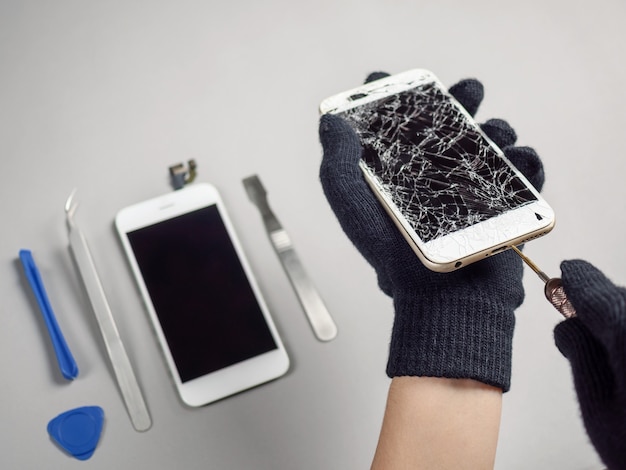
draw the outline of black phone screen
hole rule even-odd
[[[278,348],[276,344],[216,205],[212,205],[131,232],[127,235],[182,382],[185,382]]]
[[[445,93],[433,83],[429,83],[337,113],[349,122],[360,136],[363,147],[363,159],[387,195],[399,209],[421,239],[426,242],[538,200],[485,137]]]

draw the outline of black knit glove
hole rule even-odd
[[[557,325],[554,332],[557,347],[570,362],[583,419],[588,435],[604,463],[612,470],[626,470],[626,289],[616,286],[591,264],[581,260],[564,261],[561,266],[564,290],[577,313],[577,317],[566,320]]]
[[[344,231],[376,271],[380,288],[393,298],[395,313],[387,370],[389,376],[423,376],[474,379],[507,391],[510,387],[512,339],[515,321],[513,312],[522,302],[524,295],[522,284],[522,262],[515,253],[508,251],[450,273],[435,273],[424,267],[389,217],[366,183],[358,166],[362,150],[358,137],[349,125],[337,115],[323,115],[320,122],[320,138],[324,153],[320,171],[321,182],[326,196]],[[483,130],[539,190],[543,184],[543,169],[537,153],[527,147],[513,147],[517,135],[503,120],[491,120],[483,125]],[[473,116],[482,100],[484,87],[477,80],[463,80],[449,90]],[[379,78],[385,74],[377,74],[369,78]]]

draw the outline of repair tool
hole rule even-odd
[[[316,337],[321,341],[331,341],[337,334],[337,328],[326,307],[312,281],[306,272],[298,256],[288,235],[272,211],[267,200],[267,193],[258,176],[254,175],[244,179],[243,183],[250,199],[259,210],[262,216],[266,231],[303,308]]]
[[[133,426],[138,431],[147,431],[151,426],[151,419],[143,396],[114,320],[85,237],[74,222],[73,217],[78,204],[74,201],[75,189],[70,195],[65,206],[66,217],[70,247],[95,315],[123,398]]]
[[[79,460],[87,460],[94,454],[102,432],[104,420],[104,412],[102,408],[98,406],[83,406],[62,413],[50,421],[47,426],[48,432],[53,441],[57,443],[59,447],[74,457]]]
[[[511,247],[520,257],[539,277],[545,284],[544,292],[546,297],[549,301],[564,317],[568,318],[575,317],[576,313],[575,309],[568,299],[566,295],[560,278],[551,278],[542,271],[539,268],[536,264],[521,252],[521,250],[514,246]]]
[[[19,252],[20,259],[24,268],[25,274],[34,294],[44,319],[55,353],[60,370],[64,378],[68,380],[72,380],[77,377],[79,371],[75,360],[68,346],[57,321],[50,303],[39,271],[36,265],[31,251],[23,249]]]

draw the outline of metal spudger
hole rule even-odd
[[[253,175],[242,181],[250,199],[258,208],[262,216],[265,227],[274,248],[286,272],[310,323],[316,337],[321,341],[329,341],[335,338],[337,334],[337,328],[335,324],[312,281],[306,272],[297,254],[287,233],[283,228],[269,206],[266,191],[257,175]]]
[[[78,205],[74,201],[75,189],[69,197],[66,203],[65,208],[70,247],[97,320],[121,393],[134,428],[138,431],[147,431],[151,426],[151,419],[143,395],[136,378],[131,364],[121,339],[112,314],[85,238],[72,219]]]
[[[575,317],[576,313],[575,309],[568,299],[564,291],[561,279],[559,278],[551,278],[542,271],[539,268],[535,263],[526,256],[516,247],[512,245],[512,248],[520,257],[540,278],[545,284],[544,292],[546,297],[550,302],[564,317],[568,318]]]

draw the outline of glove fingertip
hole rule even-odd
[[[563,287],[568,298],[576,310],[577,317],[604,346],[611,349],[621,342],[620,338],[626,333],[626,289],[617,286],[610,281],[601,271],[591,264],[583,260],[569,260],[561,263]]]
[[[570,260],[564,260],[560,265],[564,281],[572,285],[581,283],[591,279],[604,278],[604,276],[599,269],[587,261],[580,259],[574,259]]]
[[[574,260],[566,260],[561,263],[562,279],[565,292],[576,309],[581,311],[583,321],[593,317],[601,317],[608,321],[612,317],[624,317],[623,312],[626,308],[626,294],[623,288],[618,287],[609,280],[600,270],[590,263],[584,260],[578,259]]]
[[[497,145],[501,148],[514,145],[517,139],[517,135],[513,128],[505,120],[493,118],[495,119],[490,119],[480,126],[484,133]]]
[[[539,156],[533,148],[529,147],[514,147],[512,146],[503,148],[504,153],[511,162],[529,181],[538,191],[542,190],[545,180],[545,174],[543,164]]]
[[[359,139],[356,133],[345,120],[338,116],[331,114],[325,114],[320,118],[319,131],[320,140],[325,156],[331,155],[333,158],[337,155],[357,154],[355,158],[359,159],[361,152],[361,148]]]
[[[476,79],[468,78],[460,81],[448,89],[450,93],[467,111],[470,115],[474,116],[476,113],[484,97],[484,88],[481,82]]]
[[[319,126],[319,130],[320,138],[337,134],[342,134],[347,133],[352,130],[352,129],[346,121],[339,116],[333,114],[327,113],[329,114],[323,114],[320,118]]]
[[[364,83],[369,83],[373,81],[381,79],[389,76],[390,74],[385,72],[379,71],[374,71],[367,76]]]

